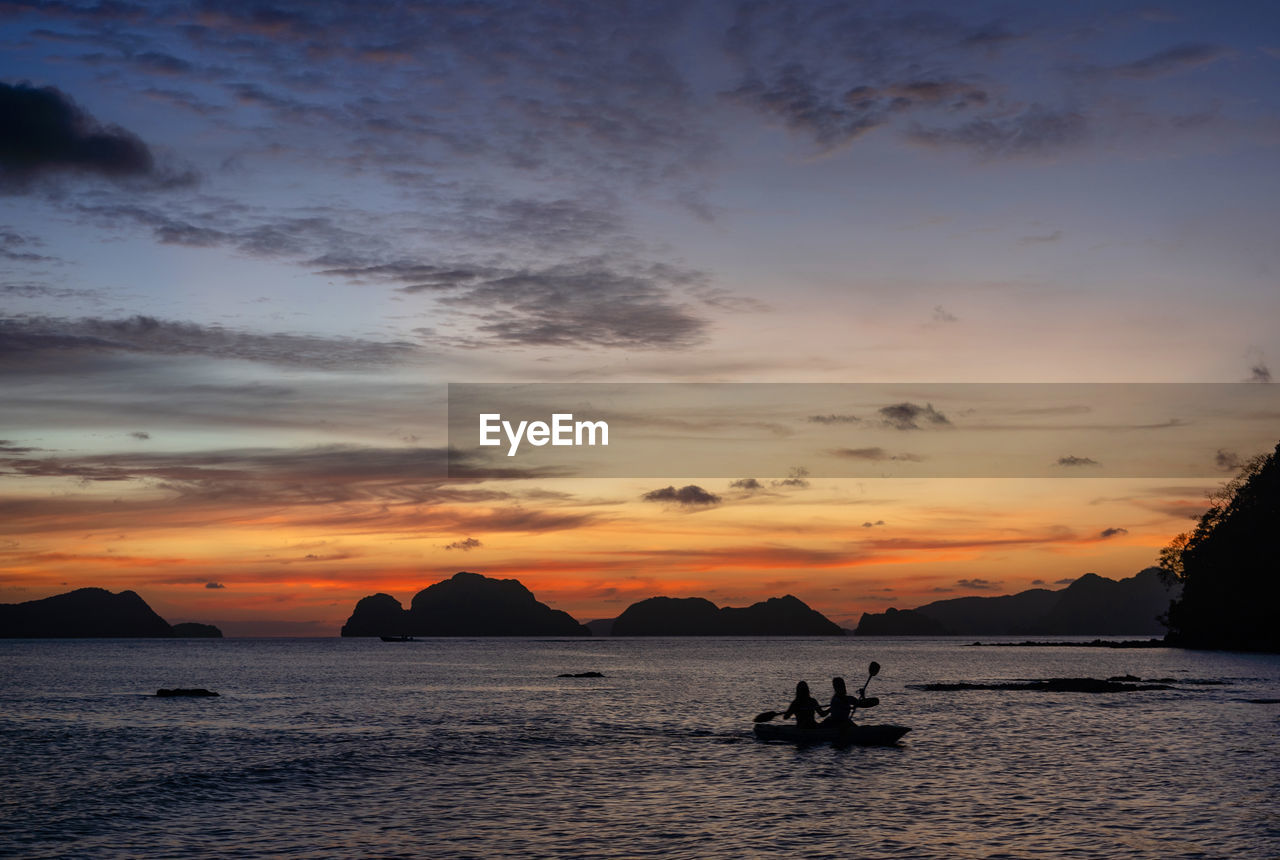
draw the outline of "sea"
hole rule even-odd
[[[364,639],[0,640],[0,856],[20,858],[972,858],[1278,858],[1280,848],[1280,655],[1054,646],[975,647],[970,638],[768,638],[423,639],[398,644]],[[907,725],[912,731],[895,747],[800,746],[756,740],[751,719],[763,710],[784,710],[801,678],[824,700],[835,675],[860,688],[873,660],[882,668],[866,690],[880,705],[857,713],[858,722]],[[1172,680],[1172,689],[1113,693],[919,689],[922,684],[1122,676]],[[202,687],[220,692],[218,698],[160,698],[157,688]]]

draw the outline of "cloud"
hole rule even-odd
[[[1214,458],[1216,468],[1223,471],[1233,472],[1239,469],[1243,464],[1242,458],[1237,453],[1218,448]]]
[[[1074,578],[1062,578],[1054,582],[1055,585],[1069,585],[1075,582],[1077,580]]]
[[[462,540],[455,541],[443,547],[446,550],[459,550],[465,552],[482,547],[483,545],[481,541],[474,538],[469,537]]]
[[[405,261],[327,268],[320,272],[359,281],[373,279],[401,283],[400,292],[432,294],[440,306],[457,312],[474,325],[476,334],[459,342],[474,347],[499,345],[669,349],[693,346],[706,340],[709,323],[698,309],[696,292],[707,280],[702,273],[663,264],[631,260],[619,255],[600,255],[539,267],[518,268],[461,264],[436,264]]]
[[[956,586],[970,590],[986,590],[984,591],[998,590],[1002,585],[1002,581],[995,581],[979,578],[961,579],[956,581]]]
[[[280,138],[321,158],[358,160],[361,171],[379,170],[403,187],[436,172],[445,161],[465,169],[477,163],[530,176],[591,184],[604,177],[650,187],[665,179],[686,179],[705,158],[712,137],[694,106],[678,57],[673,57],[668,37],[690,16],[684,4],[656,0],[642,9],[611,4],[572,3],[562,6],[484,3],[472,8],[430,3],[370,15],[356,2],[260,5],[208,4],[195,16],[177,6],[153,15],[139,14],[127,25],[132,74],[166,82],[183,73],[180,47],[184,39],[200,56],[223,61],[194,69],[188,78],[207,87],[220,86],[242,111],[251,111]],[[411,105],[403,99],[404,81],[419,80]],[[136,61],[143,49],[152,54],[143,66]],[[119,29],[99,24],[99,34]]]
[[[12,262],[49,262],[55,259],[28,250],[29,247],[42,245],[41,241],[37,238],[19,233],[5,226],[0,226],[0,259]]]
[[[785,487],[806,488],[810,486],[809,481],[806,479],[809,474],[809,469],[802,467],[792,467],[789,471],[789,476],[785,479],[770,481],[772,487]]]
[[[1057,465],[1065,467],[1078,467],[1099,466],[1099,462],[1091,458],[1072,455],[1069,455],[1058,458]]]
[[[74,457],[0,458],[0,479],[61,478],[86,484],[130,485],[94,500],[81,493],[32,501],[29,496],[0,496],[0,532],[13,534],[131,528],[141,522],[153,528],[193,528],[228,517],[238,521],[253,521],[257,511],[266,511],[272,523],[288,523],[290,527],[422,535],[425,531],[433,533],[549,532],[580,528],[596,521],[592,514],[535,510],[504,504],[512,494],[476,484],[487,476],[513,480],[545,477],[508,468],[493,476],[481,468],[471,468],[443,449],[413,448],[372,448],[344,445],[297,449],[241,449],[187,453],[132,453]]]
[[[1250,372],[1250,376],[1247,381],[1258,383],[1268,383],[1272,382],[1272,374],[1267,365],[1260,361],[1251,367]]]
[[[954,539],[943,537],[885,538],[865,541],[862,546],[889,552],[929,550],[980,549],[995,547],[1026,546],[1039,546],[1061,544],[1073,544],[1078,542],[1078,538],[1065,528],[1059,527],[1044,532],[1004,537],[975,537]]]
[[[828,424],[846,424],[857,423],[861,421],[859,417],[849,414],[828,414],[826,415],[814,415],[808,416],[806,420],[811,423]]]
[[[312,553],[306,554],[301,560],[305,562],[320,562],[342,560],[358,557],[358,554],[347,552],[340,552],[323,555]],[[292,563],[293,559],[279,559],[278,564],[287,565]]]
[[[301,449],[272,448],[217,450],[192,453],[129,453],[0,461],[0,475],[20,477],[69,477],[84,481],[122,481],[145,480],[170,489],[189,491],[192,495],[237,495],[249,499],[254,484],[276,484],[288,489],[288,495],[310,496],[316,501],[346,500],[355,497],[338,489],[345,486],[372,483],[426,488],[435,482],[444,482],[449,474],[448,452],[442,449],[420,448],[376,448],[345,445],[331,445]],[[433,498],[447,498],[447,491]]]
[[[934,409],[930,403],[923,406],[908,402],[904,402],[880,408],[878,412],[882,417],[882,424],[900,430],[912,430],[921,429],[921,423],[938,426],[950,425],[950,421],[941,413]]]
[[[192,176],[178,176],[160,169],[150,148],[134,134],[117,126],[102,124],[82,109],[66,94],[54,87],[37,87],[24,83],[13,85],[0,82],[0,115],[6,119],[0,126],[0,192],[22,192],[36,179],[59,174],[90,174],[114,180],[143,180],[160,185],[191,182]]]
[[[1208,64],[1230,53],[1225,48],[1211,44],[1186,42],[1130,62],[1112,67],[1110,71],[1116,75],[1130,78],[1151,79]]]
[[[952,109],[985,105],[989,98],[988,93],[978,86],[958,80],[936,79],[912,79],[888,85],[882,88],[858,87],[849,97],[853,99],[872,97],[890,98],[889,109],[898,111],[920,106],[932,106],[945,105]]]
[[[1031,235],[1020,237],[1017,241],[1019,245],[1026,245],[1052,243],[1059,241],[1062,237],[1062,230],[1056,230],[1051,233],[1040,235]]]
[[[852,89],[842,97],[821,87],[815,73],[799,62],[789,64],[769,75],[767,80],[757,75],[750,76],[725,94],[728,99],[781,120],[789,130],[807,132],[822,149],[829,149],[849,142],[886,122],[889,114],[874,97],[862,98]]]
[[[144,431],[134,431],[129,434],[133,438],[144,441],[151,438],[150,434]]]
[[[730,483],[729,487],[732,489],[737,489],[752,493],[764,490],[764,485],[754,478],[745,478],[736,480]]]
[[[271,259],[309,256],[324,250],[330,257],[341,253],[335,250],[355,247],[379,249],[387,243],[375,230],[350,228],[339,219],[353,220],[354,212],[337,213],[321,208],[304,214],[285,216],[257,211],[235,201],[209,198],[206,205],[199,208],[167,201],[165,208],[133,202],[121,203],[80,203],[73,210],[84,219],[108,228],[117,228],[122,224],[133,224],[150,229],[155,240],[162,244],[201,248],[225,246],[247,255]],[[372,213],[359,213],[358,217],[374,221]]]
[[[133,62],[147,71],[167,75],[178,75],[188,73],[194,69],[193,64],[181,58],[159,51],[145,51],[133,55],[129,59]]]
[[[341,277],[353,283],[362,284],[377,282],[401,283],[398,291],[411,294],[425,292],[446,291],[473,284],[489,277],[497,277],[503,275],[503,270],[464,264],[450,264],[438,265],[409,260],[398,260],[384,263],[342,265],[321,269],[317,274]],[[313,260],[310,264],[323,266],[336,262],[331,255]]]
[[[967,36],[962,40],[961,44],[991,48],[1026,38],[1023,35],[1013,32],[1002,22],[994,21],[980,28]]]
[[[487,207],[473,204],[461,227],[465,235],[475,240],[525,244],[536,249],[551,247],[568,248],[606,240],[617,242],[623,241],[624,224],[619,201],[606,197],[590,200],[561,197],[553,199],[520,198],[495,202]]]
[[[417,353],[417,346],[403,341],[381,342],[360,339],[279,333],[254,333],[139,315],[122,319],[92,318],[71,319],[35,316],[0,318],[0,355],[12,358],[30,355],[65,358],[70,354],[111,352],[135,354],[239,359],[280,365],[336,369],[389,365],[408,359]]]
[[[1010,34],[998,21],[980,29],[940,12],[878,13],[866,7],[826,3],[779,3],[775,4],[737,4],[726,42],[730,59],[739,65],[738,80],[721,97],[781,124],[785,129],[812,139],[822,152],[836,149],[912,113],[953,113],[982,108],[994,100],[987,88],[947,68],[968,54],[989,53]]]
[[[867,447],[865,448],[837,448],[830,451],[832,455],[842,458],[872,462],[889,461],[922,462],[925,458],[919,455],[909,453],[893,454],[880,447]]]
[[[933,322],[948,323],[957,322],[958,318],[939,304],[933,308],[932,316]]]
[[[991,98],[983,88],[957,79],[909,77],[880,86],[862,84],[841,86],[843,81],[860,72],[849,68],[841,77],[821,75],[802,61],[793,61],[767,73],[751,72],[733,89],[724,94],[726,98],[779,120],[790,130],[805,133],[824,151],[844,145],[910,111],[944,108],[953,111],[985,106]]]
[[[441,305],[466,311],[477,323],[478,343],[514,345],[643,348],[689,347],[706,339],[707,320],[674,297],[673,290],[698,280],[699,276],[659,264],[634,267],[611,265],[603,258],[595,258],[522,271],[480,281],[458,295],[440,299]]]
[[[213,581],[210,581],[205,583],[204,587],[211,590],[224,589],[227,587],[222,583]]]
[[[1128,534],[1128,530],[1121,527],[1109,527],[1100,532],[1100,537],[1106,539],[1121,535]]]
[[[433,262],[407,258],[376,259],[390,247],[384,231],[348,225],[351,213],[340,216],[319,209],[316,214],[296,217],[266,217],[228,202],[201,210],[181,211],[137,204],[78,205],[76,211],[96,223],[115,226],[126,222],[148,228],[159,243],[192,247],[230,247],[244,254],[272,259],[289,258],[323,276],[341,278],[357,285],[387,284],[408,295],[423,294],[435,302],[434,316],[446,311],[469,328],[466,332],[437,342],[470,348],[511,346],[681,349],[705,342],[709,331],[708,312],[728,305],[722,293],[712,290],[704,273],[669,264],[636,259],[620,249],[629,244],[615,235],[620,225],[616,215],[606,215],[568,201],[513,201],[501,203],[484,202],[480,208],[499,212],[500,218],[463,213],[447,220],[470,223],[471,241],[487,237],[503,249],[497,256],[482,252],[477,259]],[[512,265],[512,250],[521,240],[534,246],[543,260],[553,232],[562,243],[612,237],[610,253],[525,266]]]
[[[644,501],[673,503],[683,506],[690,507],[719,505],[722,498],[696,485],[687,485],[676,490],[673,485],[646,493],[641,497]]]
[[[968,149],[984,159],[1027,157],[1047,155],[1078,145],[1088,138],[1089,124],[1084,114],[1071,110],[1052,110],[1039,105],[1033,105],[1020,113],[1010,116],[975,119],[957,126],[931,128],[917,124],[907,132],[908,140],[931,147]]]
[[[863,522],[862,525],[863,528],[871,528],[879,526],[885,526],[885,520],[878,520],[874,522],[868,521]]]

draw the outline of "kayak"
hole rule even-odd
[[[793,724],[774,724],[762,722],[755,724],[754,731],[757,739],[769,741],[783,741],[795,743],[819,743],[830,742],[853,745],[893,745],[911,728],[889,724],[871,725],[818,726],[814,728],[801,728]]]

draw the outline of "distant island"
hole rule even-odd
[[[161,617],[136,593],[130,590],[114,593],[102,588],[88,587],[42,599],[14,604],[0,604],[0,638],[97,638],[101,637],[222,638],[222,632],[213,625],[190,623],[171,625]]]
[[[1119,581],[1088,573],[1061,590],[1037,588],[1010,595],[987,597],[965,597],[936,601],[911,610],[890,609],[883,613],[864,613],[856,630],[856,635],[1059,635],[1156,635],[1165,632],[1161,619],[1180,590],[1167,584],[1163,570],[1153,567]]]
[[[610,636],[844,636],[844,631],[833,622],[795,597],[788,595],[780,598],[771,598],[744,608],[718,607],[708,599],[695,597],[685,598],[653,597],[631,605],[612,622]]]
[[[406,610],[394,597],[381,592],[361,599],[341,631],[343,637],[418,635],[426,636],[590,636],[590,631],[563,611],[553,609],[538,601],[528,589],[516,580],[499,580],[464,571],[420,591],[412,600],[410,608]]]

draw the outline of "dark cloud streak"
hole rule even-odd
[[[1034,104],[1017,115],[974,119],[957,126],[936,126],[914,125],[907,132],[908,139],[916,143],[933,147],[967,149],[984,159],[1007,158],[1048,155],[1082,144],[1089,136],[1089,122],[1083,113],[1073,110],[1056,110]]]
[[[950,420],[930,404],[923,406],[908,402],[883,407],[878,410],[884,425],[899,430],[918,430],[925,426],[951,426]]]
[[[61,361],[76,353],[110,352],[166,356],[198,356],[221,359],[237,359],[281,365],[327,369],[359,368],[399,363],[414,356],[418,348],[406,342],[381,342],[368,340],[279,333],[255,333],[138,315],[122,319],[90,318],[71,319],[35,316],[0,318],[0,354],[11,359],[57,354]]]
[[[652,502],[671,503],[684,507],[707,507],[717,505],[722,501],[720,497],[696,485],[687,485],[678,489],[673,486],[663,488],[646,493],[642,496],[643,500]]]
[[[1147,79],[1155,78],[1208,64],[1226,55],[1227,50],[1219,46],[1203,43],[1193,43],[1189,42],[1177,45],[1130,62],[1113,67],[1111,71],[1116,75],[1125,77]]]
[[[0,82],[0,115],[5,119],[0,125],[0,192],[25,192],[36,180],[60,174],[90,174],[117,181],[142,180],[152,186],[190,185],[195,179],[192,174],[179,174],[160,168],[149,146],[136,135],[120,127],[101,123],[81,108],[67,95],[55,87],[35,87],[25,83],[13,85]]]

